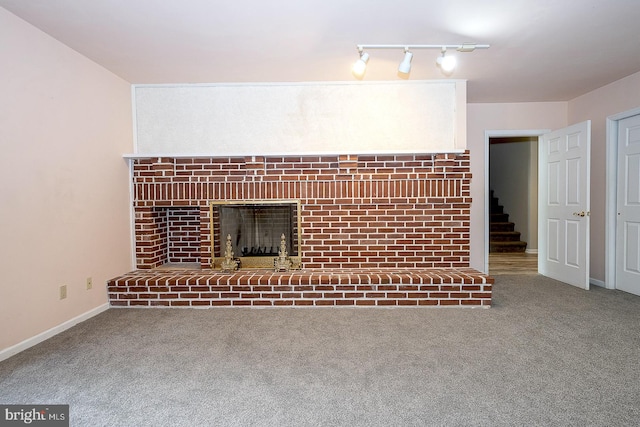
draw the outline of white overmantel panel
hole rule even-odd
[[[141,157],[157,155],[209,155],[217,156],[367,153],[417,153],[460,152],[466,148],[466,80],[437,80],[435,81],[278,83],[249,84],[133,85],[136,152],[126,157]]]

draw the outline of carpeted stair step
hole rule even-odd
[[[512,222],[491,222],[490,225],[490,232],[503,232],[514,231],[515,229],[515,224]]]
[[[515,224],[509,221],[509,214],[504,212],[504,207],[499,203],[499,199],[494,196],[493,190],[491,190],[490,199],[490,243],[489,252],[525,252],[527,243],[520,241],[521,234],[515,230]]]
[[[490,241],[490,252],[507,252],[511,253],[518,252],[525,252],[527,244],[526,242],[518,241],[495,241],[497,242]]]
[[[505,213],[491,213],[490,216],[490,222],[509,222],[509,215]]]
[[[504,213],[504,207],[501,205],[497,205],[499,204],[493,205],[493,203],[490,207],[490,213],[493,214],[500,214]]]
[[[521,233],[516,231],[490,231],[490,242],[516,242],[520,241],[520,237]]]

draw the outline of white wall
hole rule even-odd
[[[591,251],[590,274],[591,278],[604,282],[605,278],[605,205],[606,189],[605,185],[606,177],[606,117],[612,115],[640,107],[640,72],[634,74],[576,98],[568,103],[568,120],[569,124],[592,120],[591,139],[591,238]]]
[[[128,169],[121,155],[132,151],[131,95],[128,83],[1,8],[0,9],[0,94],[0,243],[0,354],[83,314],[100,309],[107,303],[105,280],[131,270]],[[68,298],[59,300],[59,286],[68,284]],[[86,290],[86,277],[93,277],[93,290]]]
[[[471,214],[471,248],[470,259],[471,267],[486,272],[485,260],[484,256],[486,251],[484,235],[485,231],[485,211],[486,207],[485,190],[485,131],[513,131],[514,136],[519,131],[548,129],[553,130],[567,126],[567,102],[540,102],[538,103],[503,103],[497,104],[483,103],[467,104],[467,143],[470,151],[472,179],[471,186],[472,203]]]
[[[434,80],[428,81],[276,83],[173,85],[134,85],[134,109],[136,117],[136,154],[217,155],[239,156],[266,155],[445,152],[462,151],[466,148],[466,82],[461,80]]]

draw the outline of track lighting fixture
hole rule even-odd
[[[449,74],[453,72],[457,63],[456,58],[450,55],[448,57],[446,54],[446,48],[442,48],[442,55],[436,59],[436,63],[445,74]]]
[[[422,49],[441,49],[441,56],[437,57],[436,63],[443,73],[448,74],[452,73],[456,65],[456,57],[446,54],[448,49],[454,49],[459,52],[472,52],[476,49],[486,49],[491,46],[487,44],[481,44],[465,43],[457,45],[357,45],[357,47],[360,57],[353,67],[353,74],[359,78],[363,77],[369,57],[368,53],[364,52],[365,49],[404,49],[404,55],[403,59],[399,66],[398,71],[401,75],[408,75],[411,69],[411,61],[414,54],[409,50]]]
[[[404,74],[409,74],[410,72],[411,66],[411,62],[413,55],[408,49],[409,48],[405,48],[405,52],[404,57],[398,68],[398,72]]]
[[[366,70],[366,66],[369,59],[369,54],[363,51],[363,49],[359,49],[360,57],[353,66],[352,73],[358,78],[362,78]]]

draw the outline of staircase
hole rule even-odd
[[[503,206],[500,205],[497,197],[494,197],[493,190],[490,191],[490,233],[489,252],[498,252],[502,253],[513,252],[525,252],[527,243],[520,240],[520,232],[515,231],[515,224],[509,221],[509,215],[504,212]]]

